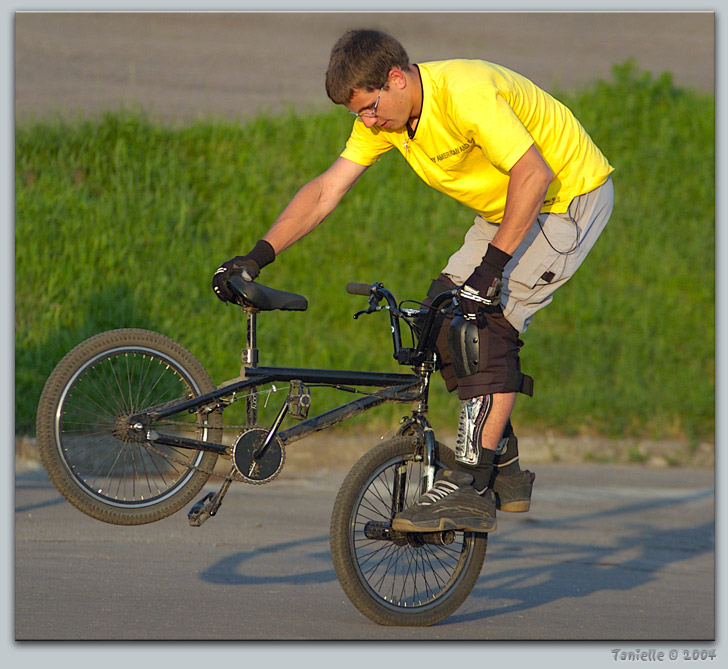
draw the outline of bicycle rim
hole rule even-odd
[[[374,472],[362,489],[351,516],[350,548],[357,577],[371,598],[381,607],[399,614],[426,614],[447,605],[447,600],[456,592],[475,557],[473,533],[455,532],[452,543],[445,545],[421,543],[421,535],[408,535],[409,539],[396,542],[389,539],[374,539],[367,535],[367,523],[390,525],[393,514],[393,493],[395,476],[405,474],[405,507],[410,505],[419,497],[422,465],[411,456],[396,456]]]
[[[150,447],[125,437],[126,417],[145,408],[176,399],[200,394],[200,389],[195,379],[171,357],[157,350],[140,346],[120,346],[96,355],[77,370],[64,387],[54,420],[55,440],[61,460],[72,479],[89,496],[109,506],[141,508],[157,504],[169,498],[188,483],[204,456],[204,452],[163,446]],[[181,414],[166,420],[163,425],[151,425],[152,429],[203,440],[207,439],[208,427],[198,425],[197,414]]]

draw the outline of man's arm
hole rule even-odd
[[[327,171],[315,178],[300,189],[266,234],[247,255],[235,257],[222,264],[214,274],[212,282],[213,289],[218,298],[224,302],[233,301],[234,297],[227,284],[231,275],[239,275],[249,282],[256,279],[261,269],[275,260],[276,255],[309,233],[333,211],[343,196],[368,168],[343,158],[338,158]]]
[[[533,144],[511,169],[503,220],[491,244],[511,256],[523,240],[539,214],[542,207],[548,187],[555,176]]]
[[[340,157],[332,165],[329,169],[302,187],[274,223],[263,239],[271,244],[277,255],[310,232],[324,220],[336,207],[345,193],[350,190],[366,170],[366,167]]]
[[[496,302],[500,299],[501,281],[504,269],[512,255],[526,236],[541,210],[548,187],[554,175],[533,144],[511,169],[504,215],[503,219],[480,264],[465,282],[466,288],[482,297],[486,297]]]

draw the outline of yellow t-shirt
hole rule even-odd
[[[526,78],[501,66],[478,60],[448,60],[418,64],[422,82],[423,105],[414,136],[410,137],[407,128],[391,130],[376,127],[368,128],[357,119],[341,156],[358,164],[371,165],[393,147],[399,150],[418,175],[429,185],[478,212],[488,221],[500,223],[503,217],[510,169],[534,143],[555,176],[548,190],[542,211],[565,212],[573,198],[594,189],[604,183],[613,169],[578,121],[566,107]]]

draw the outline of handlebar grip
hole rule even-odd
[[[359,282],[349,282],[346,286],[346,292],[350,294],[355,295],[370,296],[372,286],[373,285]]]

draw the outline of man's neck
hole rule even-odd
[[[411,133],[414,133],[419,120],[422,108],[422,88],[419,70],[416,65],[410,65],[406,72],[408,84],[411,88],[411,96],[412,106],[410,116],[408,123]]]

